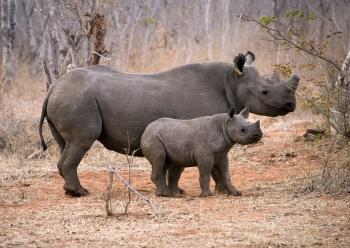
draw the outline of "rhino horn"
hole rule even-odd
[[[287,83],[287,84],[291,89],[295,91],[297,89],[300,78],[298,77],[300,76],[294,75],[289,79],[288,79],[286,83]]]
[[[240,113],[239,115],[242,115],[246,120],[249,116],[249,108],[247,105]]]
[[[252,65],[253,61],[255,60],[255,56],[252,52],[248,51],[245,56],[246,60],[245,65]]]
[[[257,120],[254,124],[260,129],[260,120]]]

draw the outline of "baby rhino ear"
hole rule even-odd
[[[240,113],[240,115],[242,115],[246,120],[249,116],[249,109],[247,105]]]
[[[234,107],[230,107],[230,108],[227,113],[229,117],[229,118],[233,119],[234,117],[235,112],[236,112]]]

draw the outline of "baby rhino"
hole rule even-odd
[[[183,170],[185,167],[198,166],[200,177],[200,186],[202,191],[200,196],[204,197],[213,195],[209,188],[211,172],[214,167],[216,168],[227,192],[231,195],[241,195],[232,184],[228,169],[228,163],[227,154],[232,146],[236,143],[244,145],[254,143],[258,141],[262,138],[262,133],[260,127],[260,122],[250,123],[245,120],[249,116],[249,111],[245,108],[239,115],[234,115],[234,110],[232,109],[227,113],[218,114],[211,116],[201,117],[189,120],[182,120],[167,118],[161,118],[149,124],[145,130],[141,138],[141,148],[144,155],[151,164],[152,168],[151,180],[156,186],[156,196],[170,196],[177,195],[180,190],[177,185],[179,177],[174,179],[169,173],[168,182],[169,188],[166,183],[166,175],[169,168],[169,171]]]

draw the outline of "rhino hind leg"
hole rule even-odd
[[[163,146],[159,140],[152,140],[150,144],[149,144],[145,147],[142,148],[143,154],[147,154],[147,158],[152,166],[151,179],[151,181],[155,184],[156,188],[156,195],[159,196],[163,196],[167,197],[170,196],[170,192],[167,185],[166,184],[166,180],[167,166],[165,162],[166,158],[166,152]]]
[[[62,154],[65,147],[66,143],[64,139],[59,133],[53,124],[49,121],[48,120],[48,125],[53,136],[59,147],[60,151],[61,155]]]
[[[175,165],[169,165],[168,168],[167,178],[168,180],[168,186],[170,191],[170,195],[175,197],[185,193],[185,191],[183,189],[179,188],[178,183],[181,175],[184,169],[184,167],[180,167]]]
[[[53,124],[49,121],[48,120],[48,125],[52,134],[58,145],[60,150],[61,156],[65,148],[66,144],[65,140],[63,138],[59,133]],[[59,174],[63,177],[63,175],[61,163],[58,163],[57,166]]]
[[[81,142],[70,142],[66,144],[66,145],[64,150],[58,163],[58,167],[64,179],[65,183],[63,188],[67,194],[78,197],[81,196],[86,196],[89,192],[84,188],[81,185],[78,177],[77,168],[80,162],[89,148],[91,147],[92,143],[88,145],[82,146]]]

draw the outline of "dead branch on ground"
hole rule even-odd
[[[129,203],[130,205],[131,199],[131,192],[132,192],[138,196],[141,200],[145,201],[150,208],[157,219],[161,219],[161,214],[159,210],[156,205],[153,204],[150,199],[145,196],[140,192],[122,176],[116,172],[115,167],[111,167],[109,171],[109,177],[107,189],[107,196],[105,201],[106,205],[106,212],[107,216],[109,216],[113,215],[112,207],[112,203],[111,199],[112,193],[113,175],[129,190],[128,197],[128,201],[125,207],[124,214],[127,214]]]
[[[128,179],[125,179],[124,177],[117,173],[115,167],[111,166],[109,170],[109,176],[107,190],[107,196],[105,202],[106,213],[108,217],[109,216],[113,215],[112,204],[111,195],[112,197],[113,174],[128,190],[128,198],[126,203],[124,207],[124,214],[128,214],[128,209],[132,199],[131,194],[132,192],[141,199],[147,203],[150,208],[157,219],[161,219],[161,214],[157,206],[152,203],[150,199],[149,199],[141,193],[132,185],[131,178],[131,162],[129,153],[133,159],[135,154],[140,148],[136,149],[131,152],[131,143],[129,138],[129,134],[127,131],[128,143],[128,147],[124,149],[125,153],[126,160],[128,167]]]

